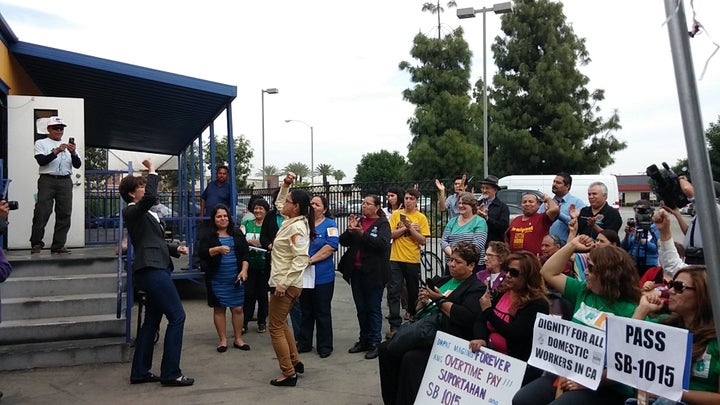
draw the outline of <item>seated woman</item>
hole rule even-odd
[[[540,272],[547,285],[560,293],[574,304],[572,321],[581,324],[597,328],[596,322],[600,322],[608,313],[620,316],[631,317],[635,311],[641,295],[638,285],[638,275],[631,257],[621,248],[614,246],[595,246],[594,242],[588,235],[581,235],[574,238],[548,259]],[[520,389],[513,398],[513,405],[565,404],[602,405],[623,404],[626,398],[632,396],[633,390],[628,386],[603,378],[597,390],[593,391],[570,380],[547,373]],[[590,251],[584,282],[562,274],[563,266],[575,251]],[[560,395],[556,397],[556,381]],[[598,328],[605,329],[604,320]]]
[[[481,252],[476,271],[482,270],[486,267],[484,250],[487,239],[488,229],[485,219],[477,214],[477,200],[473,194],[468,192],[462,192],[458,198],[458,206],[459,214],[449,220],[442,233],[441,240],[441,247],[445,255],[446,274],[452,251],[452,246],[462,241],[469,242],[475,245]]]
[[[505,242],[497,241],[492,241],[488,243],[486,251],[486,268],[477,272],[476,277],[485,285],[489,287],[490,293],[492,293],[498,289],[502,284],[505,278],[505,273],[504,264],[509,256],[510,252],[509,248]]]
[[[531,354],[533,331],[535,320],[537,313],[549,314],[549,305],[543,280],[540,274],[540,261],[535,255],[526,251],[519,251],[510,255],[506,262],[507,273],[505,281],[498,291],[502,294],[491,300],[491,295],[487,290],[480,300],[482,315],[476,320],[474,328],[476,338],[470,342],[470,348],[476,352],[481,347],[488,347],[526,362]],[[542,375],[542,370],[528,365],[523,382],[524,385]]]
[[[479,301],[484,292],[484,286],[472,273],[480,255],[480,250],[470,242],[460,242],[453,248],[450,264],[450,275],[441,277],[437,282],[434,289],[423,288],[419,293],[418,310],[425,308],[425,311],[438,311],[442,313],[439,330],[467,340],[472,338],[474,321],[481,311]],[[379,345],[379,367],[382,396],[385,404],[410,404],[414,403],[431,351],[431,347],[410,350],[398,355],[388,351],[389,340]]]
[[[659,321],[664,324],[687,329],[692,333],[692,364],[689,389],[682,394],[682,402],[689,404],[720,404],[720,350],[717,339],[712,308],[708,290],[707,272],[704,265],[692,265],[684,268],[675,273],[671,286],[668,302],[668,308],[672,313],[668,316],[664,317]],[[648,315],[661,311],[664,305],[658,294],[647,294],[642,297],[639,305],[633,316],[636,319],[645,319]]]

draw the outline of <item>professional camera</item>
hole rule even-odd
[[[16,210],[19,208],[19,204],[18,201],[8,201],[9,210]]]
[[[645,231],[649,230],[652,224],[652,217],[654,212],[653,208],[645,205],[642,205],[635,207],[635,222],[637,223],[637,227]]]
[[[649,183],[654,193],[660,197],[665,205],[672,209],[685,206],[689,203],[688,199],[681,189],[678,175],[673,172],[666,162],[662,162],[663,170],[654,165],[647,167],[646,173],[650,178]]]

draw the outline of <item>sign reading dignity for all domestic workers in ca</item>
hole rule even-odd
[[[689,385],[689,373],[692,345],[691,335],[687,330],[639,320],[614,316],[609,316],[607,320],[608,343],[607,348],[607,374],[608,378],[674,401],[680,401],[683,388],[687,389]]]
[[[469,342],[443,332],[437,332],[432,350],[420,388],[417,394],[415,405],[448,404],[452,405],[473,404],[492,404],[497,405],[510,404],[513,396],[520,389],[526,367],[525,362],[486,348],[473,353],[469,347]]]
[[[605,351],[605,332],[600,330],[578,324],[551,315],[538,314],[535,322],[532,351],[528,364],[567,378],[593,390],[597,389],[602,377],[604,365]]]

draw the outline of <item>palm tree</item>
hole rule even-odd
[[[315,171],[317,174],[322,176],[322,184],[325,185],[327,184],[327,177],[332,175],[332,174],[334,170],[331,164],[318,164]]]
[[[437,0],[437,5],[429,2],[424,3],[422,9],[423,12],[428,11],[433,14],[437,14],[438,22],[438,39],[441,39],[441,19],[440,14],[445,11],[440,4],[440,0]],[[450,0],[452,1],[448,1],[447,6],[448,8],[457,7],[456,1]]]
[[[341,170],[339,169],[332,171],[332,175],[335,179],[338,185],[339,185],[340,181],[346,177],[345,173]]]
[[[265,169],[258,170],[256,174],[257,176],[261,176],[263,183],[263,185],[266,184],[265,181],[268,177],[279,176],[281,173],[279,169],[276,166],[272,165],[267,165],[263,168]]]
[[[301,182],[303,178],[309,175],[310,171],[308,167],[305,163],[299,162],[290,162],[282,171],[289,171],[295,173],[297,177],[297,182]]]

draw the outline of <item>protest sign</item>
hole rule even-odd
[[[567,378],[584,386],[594,390],[599,386],[603,373],[605,353],[605,332],[600,330],[561,319],[552,315],[538,314],[535,321],[532,352],[528,364]]]
[[[469,342],[443,332],[437,332],[433,347],[419,391],[414,404],[438,404],[451,405],[474,404],[491,404],[495,405],[510,404],[515,393],[520,389],[527,363],[487,348],[482,348],[477,352],[472,352],[469,347]]]
[[[608,363],[607,372],[608,378],[650,393],[675,401],[680,401],[684,389],[688,389],[692,344],[691,334],[685,329],[639,320],[614,316],[609,316],[607,320],[608,335],[607,354]]]

